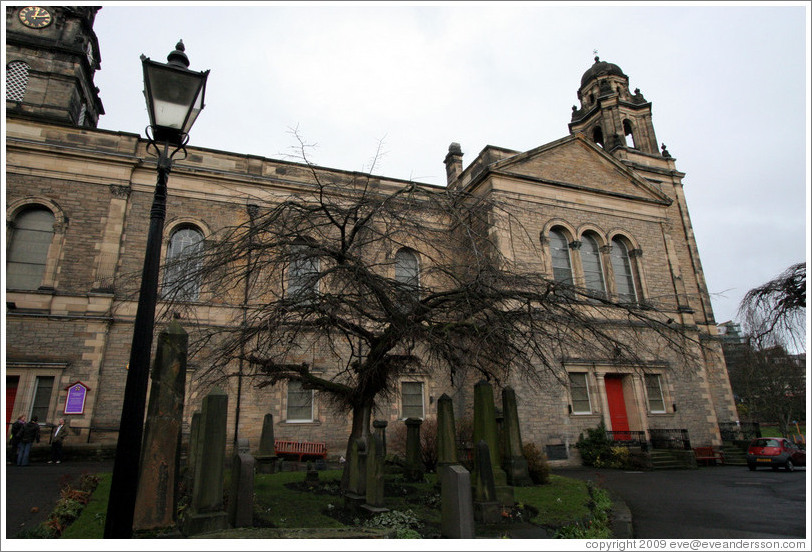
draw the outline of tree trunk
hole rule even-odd
[[[348,439],[346,452],[345,456],[346,460],[343,471],[341,483],[341,491],[347,491],[349,480],[349,469],[352,462],[357,461],[353,456],[353,442],[357,439],[361,439],[367,442],[370,434],[370,421],[373,407],[371,402],[354,405],[352,411],[352,428],[351,433]]]

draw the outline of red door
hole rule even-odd
[[[19,376],[6,376],[6,407],[7,431],[12,421],[13,410],[19,381]]]
[[[611,425],[611,431],[614,431],[614,440],[630,440],[628,419],[623,389],[622,377],[618,376],[611,376],[607,375],[605,378],[605,385]],[[626,432],[625,434],[617,432]]]

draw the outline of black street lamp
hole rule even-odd
[[[158,175],[151,212],[138,306],[135,319],[129,365],[122,408],[117,446],[104,532],[104,538],[131,538],[139,473],[147,387],[157,298],[161,246],[166,209],[167,182],[174,156],[181,151],[186,155],[185,147],[188,141],[188,132],[204,105],[205,88],[209,71],[197,72],[188,69],[189,63],[181,40],[167,58],[168,63],[162,64],[141,56],[144,75],[145,95],[150,121],[147,131],[148,142],[147,151],[153,150],[158,157],[157,168]]]

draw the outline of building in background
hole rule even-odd
[[[138,135],[96,128],[104,109],[93,79],[102,59],[92,25],[99,7],[7,7],[6,190],[6,422],[23,413],[51,421],[70,411],[70,427],[89,440],[114,439],[122,403],[138,288],[122,276],[141,272],[155,180],[155,160],[146,153],[146,140]],[[686,429],[694,446],[721,444],[719,424],[739,421],[688,211],[680,172],[665,146],[658,146],[649,103],[617,65],[596,59],[580,81],[567,136],[522,153],[488,145],[465,167],[461,147],[453,143],[445,157],[448,186],[487,192],[534,208],[534,215],[521,223],[538,237],[544,255],[535,261],[547,275],[617,299],[655,306],[692,330],[692,336],[707,345],[689,375],[673,370],[667,358],[642,370],[617,365],[610,359],[573,357],[561,360],[570,380],[564,385],[553,381],[542,394],[515,383],[524,440],[545,447],[551,459],[577,462],[574,445],[582,431],[604,421],[610,430],[650,433],[654,430]],[[246,217],[247,197],[308,186],[312,175],[305,165],[239,153],[190,147],[188,158],[175,164],[171,177],[162,259],[171,259],[184,244],[204,242],[213,233]],[[330,452],[342,453],[350,428],[347,418],[331,411],[317,395],[296,385],[280,383],[269,389],[243,388],[239,433],[256,446],[265,413],[274,413],[276,438],[327,442]],[[400,395],[379,413],[390,421],[433,416],[436,401],[449,387],[426,370],[400,382]],[[213,325],[223,320],[201,290],[188,290],[188,298]],[[199,407],[195,359],[190,359],[186,419]],[[375,176],[385,188],[404,186],[404,181]],[[326,168],[340,178],[348,171]]]

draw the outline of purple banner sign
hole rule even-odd
[[[68,392],[65,403],[64,414],[84,414],[84,406],[88,388],[79,381],[68,388]]]

